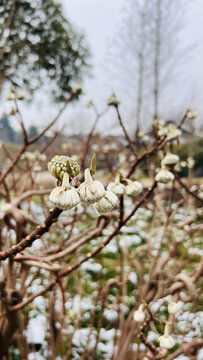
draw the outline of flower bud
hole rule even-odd
[[[188,157],[187,161],[188,165],[187,163],[188,167],[189,168],[193,168],[195,164],[195,160],[191,157]]]
[[[53,159],[48,163],[48,169],[52,176],[53,176],[58,179],[63,180],[63,177],[64,173],[68,173],[69,174],[71,178],[73,178],[78,175],[78,174],[80,171],[80,167],[78,163],[70,158],[70,157],[62,155],[61,156],[57,155],[55,155]]]
[[[25,94],[23,92],[19,91],[20,92],[16,92],[15,96],[16,100],[23,100],[25,98]]]
[[[6,94],[5,98],[6,96],[6,100],[15,100],[16,99],[14,90],[13,89],[9,89],[11,90]]]
[[[156,181],[161,183],[166,184],[171,181],[174,180],[174,174],[169,171],[165,169],[161,169],[157,174],[155,178]]]
[[[69,174],[65,173],[63,177],[62,186],[54,188],[51,193],[49,197],[49,199],[54,205],[60,209],[65,210],[67,210],[72,208],[79,204],[80,200],[80,197],[77,190],[70,186],[69,181]]]
[[[158,130],[162,128],[163,128],[164,124],[163,120],[159,119],[155,119],[152,123],[152,127]]]
[[[104,187],[101,182],[93,180],[90,173],[90,169],[86,168],[84,174],[85,180],[80,186],[78,190],[80,195],[81,201],[86,203],[90,203],[91,204],[99,201],[105,195],[105,191]]]
[[[81,84],[77,84],[75,87],[76,88],[73,88],[72,92],[75,96],[76,95],[84,94],[84,92]]]
[[[120,102],[116,97],[115,93],[114,95],[113,93],[107,100],[106,102],[108,106],[118,106]]]
[[[127,184],[125,188],[125,194],[128,196],[136,196],[138,195],[142,192],[143,188],[142,184],[140,182],[136,181],[132,181],[128,179],[126,179]]]
[[[138,309],[138,310],[134,312],[133,317],[134,320],[138,322],[143,322],[145,319],[145,314],[143,310],[144,308],[144,304],[141,304]]]
[[[119,173],[116,177],[115,182],[109,183],[108,187],[107,185],[107,190],[110,191],[111,191],[118,196],[123,195],[125,191],[125,184],[124,186],[121,182],[120,184],[120,176]]]
[[[170,301],[168,303],[168,310],[169,314],[173,314],[177,313],[179,309],[179,306],[176,302]]]
[[[173,166],[177,164],[179,160],[179,156],[171,153],[167,153],[169,154],[166,154],[164,158],[162,159],[161,164],[163,166],[169,166],[169,167]]]
[[[182,131],[175,126],[176,125],[171,124],[166,128],[168,128],[167,137],[168,140],[172,140],[176,139],[180,137],[182,133]]]
[[[175,344],[174,340],[173,340],[172,336],[169,335],[169,323],[167,322],[165,326],[164,335],[160,336],[158,340],[160,344],[160,346],[167,349],[171,349]]]
[[[104,197],[97,203],[93,205],[93,208],[97,214],[98,215],[101,213],[105,213],[110,211],[116,206],[118,202],[118,198],[117,197],[114,193],[110,191],[106,191]]]
[[[191,120],[196,118],[198,114],[197,111],[190,109],[188,109],[186,113],[187,118]]]
[[[181,130],[177,128],[174,124],[171,124],[167,126],[159,129],[158,134],[160,137],[167,136],[167,140],[172,140],[176,139],[182,134]]]

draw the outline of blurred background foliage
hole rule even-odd
[[[13,84],[15,88],[19,88],[31,94],[43,84],[49,88],[49,90],[57,101],[62,101],[67,97],[70,92],[73,82],[81,80],[81,74],[84,74],[88,67],[88,62],[90,53],[85,39],[83,35],[76,32],[68,20],[64,17],[61,6],[56,1],[50,0],[1,0],[0,7],[0,36],[1,40],[0,49],[0,92],[5,82]]]

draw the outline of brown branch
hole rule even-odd
[[[24,143],[21,148],[19,152],[16,157],[11,164],[7,169],[0,177],[0,183],[2,183],[2,182],[6,177],[13,169],[19,160],[22,154],[24,153],[28,146],[29,146],[40,139],[56,122],[65,109],[68,103],[73,99],[74,95],[74,93],[71,93],[71,94],[63,106],[59,111],[57,115],[49,124],[43,131],[34,137],[32,139],[28,140],[27,144]]]
[[[178,356],[184,353],[187,355],[192,354],[196,348],[197,348],[203,345],[203,340],[198,340],[200,341],[195,341],[184,343],[183,343],[181,347],[168,357],[168,360],[172,360],[176,358]]]
[[[51,210],[48,216],[44,222],[40,225],[36,227],[36,229],[29,235],[25,237],[27,238],[22,239],[19,243],[4,251],[0,252],[0,260],[4,260],[20,252],[26,248],[32,245],[32,244],[36,239],[41,237],[45,232],[47,232],[53,223],[56,222],[59,216],[62,212],[62,210],[58,208],[55,208]]]
[[[96,109],[95,106],[93,107],[96,113],[96,118],[91,130],[90,131],[88,135],[86,140],[82,157],[81,162],[81,170],[83,171],[85,168],[85,161],[88,153],[90,142],[92,138],[94,131],[99,120],[108,110],[108,108],[104,110],[104,111],[99,114]]]
[[[138,158],[138,154],[136,149],[131,140],[126,130],[124,125],[120,114],[118,105],[115,106],[117,113],[118,119],[121,127],[124,133],[125,137],[132,152],[136,158],[136,159]]]
[[[192,196],[197,200],[203,204],[203,199],[202,199],[197,195],[191,191],[189,189],[186,184],[183,184],[185,183],[181,181],[176,171],[173,170],[173,171],[175,178],[182,188],[184,188],[187,193]]]

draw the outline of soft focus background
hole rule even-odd
[[[163,334],[165,322],[168,318],[167,305],[162,302],[175,277],[179,271],[190,275],[198,268],[202,254],[203,147],[203,40],[203,0],[192,0],[0,0],[0,177],[3,176],[0,209],[1,250],[11,246],[43,221],[52,206],[47,196],[56,184],[55,179],[48,173],[47,164],[55,154],[66,155],[79,162],[83,170],[88,166],[94,152],[97,157],[97,178],[106,186],[115,179],[116,171],[120,171],[125,177],[137,157],[123,132],[119,116],[128,132],[132,142],[141,157],[156,144],[150,158],[146,154],[132,173],[132,179],[141,181],[145,193],[160,169],[160,163],[167,151],[176,153],[180,158],[175,170],[183,183],[159,184],[158,189],[119,231],[101,253],[89,259],[64,279],[64,288],[37,297],[24,308],[20,331],[23,336],[17,335],[9,349],[12,360],[22,360],[25,347],[26,359],[48,359],[117,360],[115,353],[123,344],[119,340],[121,331],[128,332],[127,318],[143,299],[140,294],[143,284],[147,283],[153,258],[160,260],[168,253],[171,257],[160,278],[155,278],[155,283],[161,279],[163,293],[154,300],[152,310],[158,309],[158,325],[146,330],[146,338],[158,347],[158,335]],[[90,209],[82,204],[68,212],[64,212],[53,229],[35,242],[29,250],[30,257],[50,256],[72,246],[72,238],[93,232],[92,236],[72,253],[49,266],[60,266],[65,269],[81,259],[102,243],[115,228],[123,206],[127,214],[138,200],[123,196],[119,206],[98,234],[94,232],[98,224]],[[178,298],[179,312],[176,316],[174,335],[176,345],[169,352],[170,357],[186,341],[195,341],[202,338],[202,281],[196,282],[194,301],[183,301],[188,289]],[[36,271],[36,263],[28,268],[24,295],[28,296],[41,290],[51,281],[53,272],[43,268]],[[175,136],[164,149],[158,146],[158,127],[151,128],[153,122],[176,128],[188,109],[192,109],[192,117],[186,116],[180,126],[182,133],[181,140]],[[15,234],[16,218],[5,210],[5,198],[7,206],[15,198],[21,198],[15,208],[28,216],[21,232]],[[60,117],[47,132],[20,153],[26,138],[23,134],[24,125],[29,139],[35,138],[56,117],[66,101],[74,93],[73,100],[69,103]],[[147,348],[140,339],[134,337],[129,346],[129,359],[141,360]],[[183,354],[173,359],[184,360],[203,360],[203,351],[199,346],[192,354]],[[22,276],[20,260],[14,271],[16,289],[20,287]],[[107,100],[113,93],[120,102],[118,113],[116,105],[108,106]],[[100,296],[103,287],[107,288],[106,304],[103,308]],[[124,286],[110,288],[109,283],[114,278]],[[10,269],[6,261],[1,268],[0,275]],[[22,194],[28,190],[34,191],[24,199]],[[17,154],[17,166],[12,168],[12,164]]]

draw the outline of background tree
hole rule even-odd
[[[31,125],[28,130],[28,137],[31,138],[36,136],[37,134],[38,136],[38,130],[36,126],[35,125]]]
[[[17,87],[23,88],[31,93],[41,86],[42,83],[47,85],[57,100],[63,100],[69,94],[73,81],[77,81],[81,79],[82,72],[87,66],[87,61],[89,54],[88,48],[83,35],[77,33],[72,27],[69,21],[63,15],[61,6],[56,1],[50,0],[38,0],[34,2],[30,0],[1,0],[0,15],[1,19],[0,26],[0,91],[5,82],[11,82]]]
[[[9,121],[8,117],[4,114],[0,120],[0,139],[5,140],[3,141],[13,142],[15,137],[15,132],[11,126]]]
[[[140,127],[141,121],[146,121],[147,116],[155,119],[161,115],[161,105],[170,88],[172,94],[174,91],[174,74],[178,79],[177,71],[183,59],[186,49],[182,49],[180,45],[180,38],[181,32],[184,26],[183,21],[183,15],[188,1],[182,0],[178,3],[174,0],[154,0],[150,1],[144,0],[128,0],[123,11],[123,19],[112,41],[110,53],[107,60],[108,66],[110,69],[112,83],[112,78],[116,79],[115,87],[123,94],[127,95],[132,101],[137,133]]]

